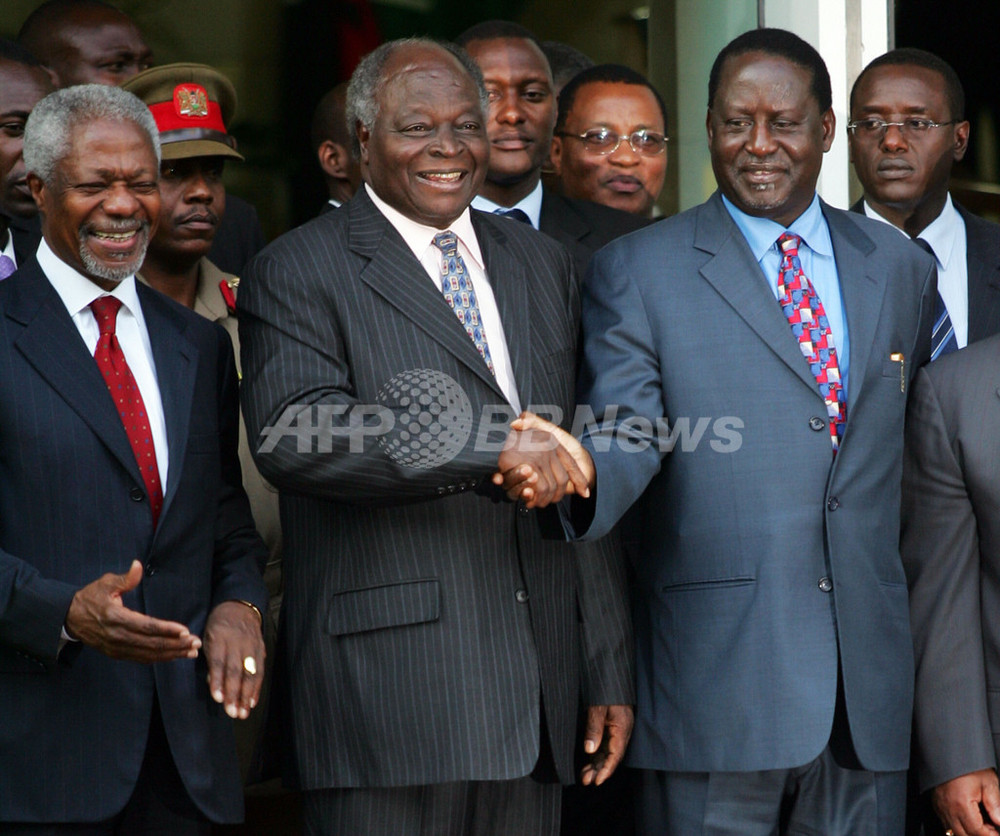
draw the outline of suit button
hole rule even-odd
[[[827,506],[830,511],[836,511],[839,507],[839,501],[837,497],[830,497],[828,501]]]
[[[809,419],[809,428],[817,432],[823,430],[826,426],[826,422],[821,418],[817,416],[814,416]]]
[[[523,504],[519,504],[518,511],[519,514],[525,516],[529,514],[529,509]]]
[[[438,487],[436,492],[440,495],[445,495],[447,492],[447,488],[443,487]]]
[[[129,492],[129,496],[131,500],[139,502],[144,500],[144,493],[142,489],[137,486],[133,486]]]
[[[831,591],[833,587],[833,584],[830,578],[826,577],[822,577],[818,582],[818,586],[820,590],[827,593]]]
[[[149,563],[145,567],[145,574],[150,577],[155,575],[157,571],[156,567],[153,564]]]
[[[527,591],[523,589],[518,589],[515,594],[515,597],[518,603],[525,603],[529,600],[529,595]]]

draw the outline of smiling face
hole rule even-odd
[[[30,67],[8,60],[0,59],[0,213],[9,216],[32,217],[38,212],[27,184],[22,152],[24,128],[29,114],[37,102],[52,90],[52,84],[46,72],[41,67]]]
[[[80,84],[93,83],[117,86],[151,66],[152,54],[137,28],[127,16],[115,9],[85,6],[74,11],[59,23],[50,35],[50,42],[45,45],[45,54],[42,59],[56,75],[59,88]]]
[[[918,134],[901,132],[897,126],[888,127],[882,135],[873,136],[859,130],[849,134],[850,157],[868,201],[879,213],[909,230],[914,215],[918,215],[916,233],[921,230],[940,213],[946,200],[952,165],[966,154],[970,123],[963,121],[954,125],[932,128]],[[883,65],[870,70],[863,76],[854,93],[851,119],[877,118],[887,122],[899,122],[909,118],[921,118],[943,124],[960,115],[950,113],[944,79],[935,70],[915,65]]]
[[[810,88],[811,77],[808,70],[781,57],[759,51],[729,57],[723,66],[719,86],[706,119],[713,170],[722,193],[740,209],[750,215],[769,218],[787,227],[807,208],[813,199],[824,153],[831,147],[836,122],[831,108],[822,114]]]
[[[70,152],[57,164],[51,184],[44,184],[36,174],[29,173],[28,182],[42,217],[42,232],[47,243],[59,258],[106,290],[110,290],[119,282],[139,269],[160,209],[156,155],[150,138],[139,126],[127,121],[99,119],[78,124],[70,132]]]
[[[667,163],[667,151],[652,156],[635,152],[625,138],[612,154],[602,155],[591,150],[577,137],[589,131],[603,128],[623,138],[644,129],[661,135],[665,133],[664,119],[655,95],[646,86],[623,83],[595,82],[582,85],[578,90],[561,132],[572,136],[556,136],[553,141],[552,160],[565,194],[570,197],[592,201],[637,214],[648,215],[663,185]]]
[[[548,158],[556,116],[556,99],[553,92],[551,73],[545,56],[532,41],[521,38],[497,38],[486,40],[473,40],[466,45],[466,51],[481,69],[490,100],[487,127],[490,149],[488,184],[512,191],[512,199],[505,200],[505,205],[510,205],[529,193],[537,184],[542,166]]]
[[[462,213],[480,188],[486,173],[488,148],[478,92],[474,82],[454,56],[442,49],[423,45],[398,47],[387,59],[378,93],[378,113],[370,130],[358,125],[361,161],[364,178],[379,197],[415,222],[444,229]]]

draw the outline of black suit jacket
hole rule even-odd
[[[0,561],[0,711],[7,720],[0,722],[0,821],[84,822],[109,818],[125,807],[139,775],[155,696],[176,764],[194,803],[213,821],[235,821],[243,814],[231,721],[209,695],[203,658],[150,665],[117,660],[74,642],[59,652],[61,629],[75,591],[106,573],[124,573],[136,558],[147,567],[141,585],[123,597],[125,605],[156,617],[178,621],[200,636],[210,609],[223,600],[245,599],[264,611],[268,599],[256,564],[264,555],[241,484],[237,453],[237,382],[230,341],[222,329],[145,286],[137,286],[162,396],[169,450],[169,465],[163,509],[154,532],[138,467],[117,410],[100,373],[56,291],[33,258],[0,286]]]
[[[273,242],[250,265],[239,298],[244,408],[250,438],[266,430],[256,462],[265,477],[280,489],[285,542],[284,665],[277,674],[288,679],[295,773],[301,787],[400,786],[472,779],[501,780],[529,775],[539,757],[541,706],[559,780],[573,781],[573,747],[580,680],[589,704],[632,702],[630,634],[621,561],[606,545],[582,547],[542,538],[545,525],[559,527],[551,511],[540,513],[506,501],[488,481],[506,433],[510,406],[452,310],[395,229],[362,190],[339,211],[324,214]],[[507,218],[471,213],[511,354],[520,400],[561,409],[568,424],[572,403],[580,301],[568,254],[546,236]],[[450,402],[445,425],[456,429],[446,453],[431,460],[410,453],[425,451],[448,435],[435,427],[422,443],[417,418],[407,419],[421,391],[440,404]],[[579,606],[578,590],[595,590],[602,606]],[[377,428],[367,433],[351,433],[351,416]],[[403,424],[413,423],[412,439],[403,437]]]
[[[613,240],[649,224],[652,220],[596,203],[568,198],[549,189],[544,189],[538,229],[563,244],[571,254],[578,276],[582,279],[586,272],[591,256],[599,249]]]
[[[226,194],[226,209],[208,254],[209,260],[224,272],[240,276],[250,259],[265,246],[265,241],[256,209],[253,205],[233,194]]]
[[[956,202],[955,206],[966,225],[969,318],[968,325],[968,345],[1000,332],[1000,226],[974,215]],[[864,213],[862,198],[851,206],[851,211]]]
[[[34,254],[41,239],[40,221],[36,216],[29,219],[14,217],[7,218],[8,230],[13,239],[15,255],[18,267],[24,266]]]

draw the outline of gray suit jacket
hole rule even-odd
[[[1000,735],[1000,607],[1000,347],[1000,336],[995,336],[939,360],[919,373],[908,407],[906,456],[904,470],[902,555],[910,586],[910,608],[916,659],[915,725],[917,762],[922,790],[982,768],[996,767]]]
[[[296,405],[306,405],[301,424],[321,419],[334,429],[317,443],[285,435],[272,451],[257,450],[259,469],[281,492],[285,580],[282,625],[287,683],[297,779],[302,787],[410,785],[472,779],[506,779],[530,774],[539,755],[541,703],[559,779],[572,781],[572,753],[581,665],[588,703],[629,702],[633,699],[630,638],[622,567],[616,555],[601,547],[582,560],[579,547],[542,537],[551,517],[505,501],[489,483],[506,430],[506,418],[491,408],[507,402],[458,320],[404,242],[362,189],[345,208],[322,215],[273,243],[251,264],[239,296],[245,418],[252,439]],[[578,294],[568,255],[560,246],[518,222],[473,212],[473,220],[506,334],[518,390],[524,404],[552,404],[571,416],[578,322]],[[431,399],[449,398],[452,435],[433,429],[423,444],[445,441],[441,456],[423,456],[432,449],[398,432],[422,386]],[[350,413],[360,405],[382,405],[391,410],[389,433],[349,437]]]
[[[596,505],[588,536],[602,535],[632,506],[637,531],[635,608],[639,703],[629,762],[638,767],[687,771],[741,771],[796,767],[818,757],[830,738],[840,664],[851,736],[862,765],[871,770],[899,770],[907,767],[913,683],[905,578],[897,549],[904,414],[908,381],[927,358],[936,279],[932,259],[883,225],[822,205],[832,238],[850,337],[850,370],[846,429],[838,455],[832,459],[825,407],[812,373],[743,235],[716,194],[706,203],[611,244],[595,256],[583,290],[585,347],[580,400],[593,405],[599,421],[607,407],[617,405],[617,417],[606,432],[595,424],[584,438],[597,466]],[[658,441],[651,428],[666,419],[675,436],[662,432]]]

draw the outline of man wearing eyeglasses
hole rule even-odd
[[[932,353],[933,359],[1000,331],[1000,227],[976,217],[952,200],[948,188],[953,164],[965,157],[971,125],[964,118],[964,91],[954,69],[939,57],[919,49],[907,48],[890,51],[871,62],[857,79],[852,90],[848,134],[851,159],[865,194],[852,209],[890,224],[931,252],[937,261],[939,299]]]
[[[456,39],[482,71],[489,95],[487,127],[490,155],[486,180],[472,204],[473,208],[498,214],[509,214],[561,242],[571,253],[578,276],[583,277],[593,252],[611,241],[646,224],[647,220],[588,201],[570,199],[542,186],[541,171],[551,149],[556,116],[556,101],[550,67],[538,41],[530,31],[515,23],[497,20],[476,24]]]
[[[560,94],[557,119],[551,154],[552,163],[564,195],[573,198],[591,201],[649,218],[662,187],[667,167],[666,107],[658,92],[640,73],[619,64],[604,64],[584,70],[567,83]]]

